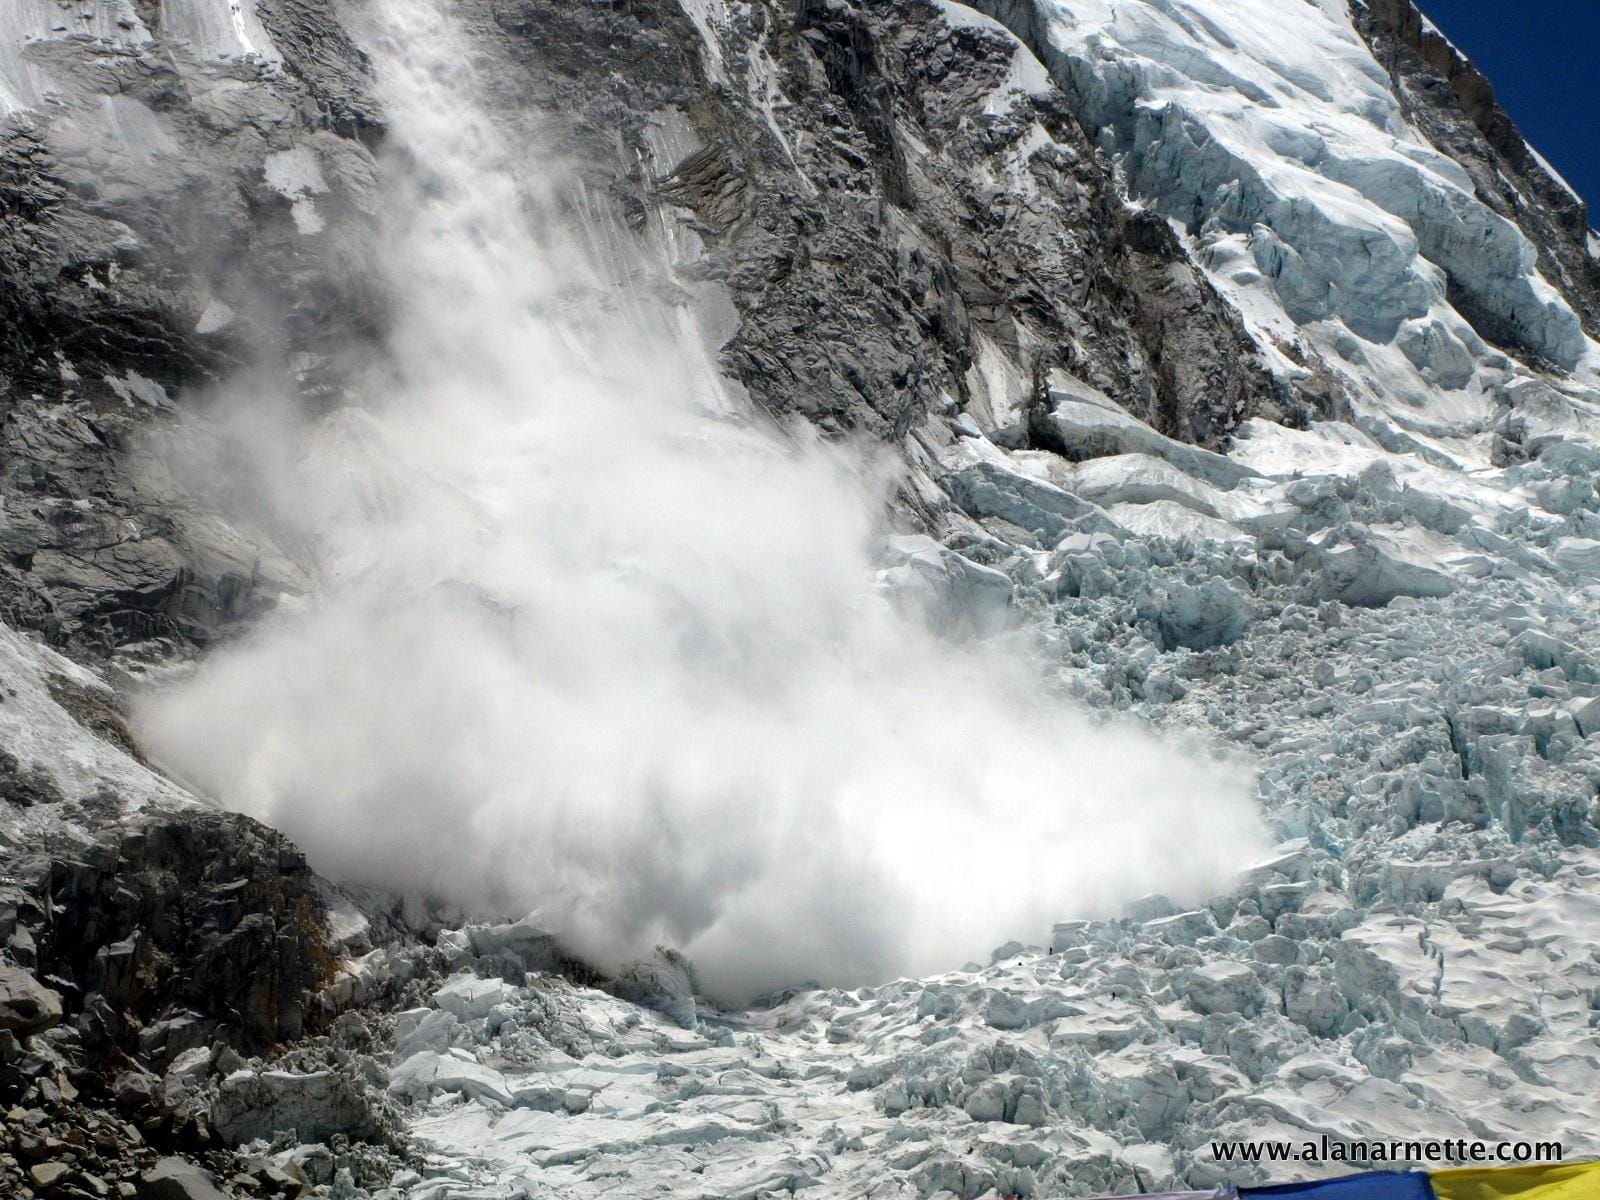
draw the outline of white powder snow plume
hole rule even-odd
[[[318,587],[144,703],[138,729],[160,760],[226,803],[284,828],[332,876],[440,896],[490,916],[530,910],[577,951],[609,965],[668,942],[688,952],[712,993],[730,997],[809,979],[847,984],[953,967],[1010,938],[1042,940],[1053,920],[1109,908],[1149,890],[1195,901],[1220,889],[1264,844],[1247,777],[1124,725],[1099,723],[1052,694],[1033,666],[991,644],[950,645],[884,600],[871,561],[888,479],[868,456],[777,431],[727,400],[696,344],[604,276],[554,202],[550,164],[507,146],[474,101],[469,49],[436,3],[388,0],[377,7],[373,50],[392,124],[390,261],[402,314],[365,406],[273,430],[265,397],[248,396],[255,507],[298,533]]]

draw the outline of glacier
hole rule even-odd
[[[1572,538],[1566,517],[1533,519],[1514,481],[1456,475],[1384,449],[1349,428],[1333,438],[1271,426],[1247,430],[1236,457],[1253,468],[1242,512],[1209,517],[1163,496],[1117,507],[1166,506],[1235,531],[1227,541],[1195,527],[1139,532],[1091,510],[1050,550],[989,550],[1024,602],[1071,615],[1060,646],[1085,696],[1126,705],[1171,728],[1200,725],[1252,750],[1280,849],[1207,904],[1186,910],[1156,896],[1112,920],[1061,922],[1047,944],[1001,946],[987,966],[848,990],[796,990],[746,1012],[680,1004],[675,1017],[536,974],[428,1051],[401,1047],[392,1066],[433,1160],[409,1187],[424,1195],[488,1194],[519,1181],[576,1196],[668,1190],[721,1195],[816,1189],[818,1194],[902,1196],[1090,1195],[1275,1178],[1264,1169],[1215,1162],[1214,1139],[1526,1138],[1560,1140],[1570,1159],[1595,1155],[1599,969],[1589,944],[1600,910],[1596,785],[1600,780],[1595,577],[1557,557]],[[1206,587],[1225,587],[1247,614],[1223,639],[1210,616],[1199,648],[1165,643],[1163,612],[1198,621]],[[443,1074],[422,1092],[410,1080],[445,1051],[492,1071],[490,1088]],[[464,945],[453,969],[480,963]],[[1340,554],[1366,555],[1341,575]],[[411,1020],[451,1005],[442,995]],[[1034,478],[1017,465],[1018,493]]]
[[[1329,369],[1357,410],[1376,407],[1379,419],[1424,436],[1465,436],[1489,418],[1522,376],[1508,346],[1593,381],[1596,348],[1578,316],[1539,271],[1527,235],[1476,195],[1474,180],[1455,159],[1431,145],[1414,125],[1343,0],[1287,6],[1270,1],[1149,3],[1142,0],[996,0],[979,5],[1025,36],[1128,181],[1129,192],[1173,222],[1202,266],[1250,323],[1278,370],[1293,376],[1314,360]],[[1477,329],[1456,303],[1496,317]]]
[[[1049,943],[1001,946],[988,966],[849,990],[794,990],[746,1012],[675,1003],[673,1016],[539,976],[429,1049],[396,1051],[416,1133],[436,1155],[406,1190],[448,1196],[522,1185],[574,1194],[814,1194],[971,1197],[1159,1190],[1265,1177],[1212,1159],[1209,1143],[1230,1138],[1551,1137],[1573,1158],[1596,1154],[1598,966],[1586,941],[1600,912],[1596,625],[1593,348],[1576,315],[1539,275],[1523,233],[1476,200],[1461,168],[1410,129],[1344,6],[1044,3],[983,6],[1026,35],[1142,201],[1156,206],[1243,315],[1275,371],[1293,376],[1320,360],[1341,383],[1346,418],[1298,428],[1246,420],[1225,457],[1169,439],[1072,375],[1054,374],[1038,417],[1077,459],[995,443],[1012,417],[929,419],[910,441],[912,469],[967,516],[945,540],[969,564],[952,578],[1010,579],[1011,605],[1046,627],[1072,690],[1174,730],[1201,727],[1251,751],[1280,849],[1204,906],[1183,909],[1158,896],[1115,919],[1062,922]],[[1514,353],[1489,343],[1450,303],[1452,287],[1505,318],[1523,342]],[[490,1070],[490,1084],[410,1083],[441,1053]],[[973,862],[1006,888],[1005,855]]]
[[[1380,71],[1335,2],[1287,17],[1281,7],[1080,3],[1011,7],[1048,29],[1047,65],[1126,172],[1131,193],[1167,214],[1283,372],[1317,355],[1345,384],[1348,418],[1297,429],[1249,419],[1225,456],[1172,440],[1069,373],[1051,375],[1040,420],[1075,457],[1000,445],[1007,416],[930,418],[908,442],[914,479],[954,502],[952,532],[925,572],[971,610],[976,587],[1042,628],[1072,690],[1094,703],[1127,708],[1172,731],[1200,727],[1250,751],[1280,849],[1199,908],[1152,896],[1114,919],[1063,921],[1046,944],[1000,946],[987,966],[850,989],[797,989],[740,1012],[692,1000],[692,979],[633,1002],[536,973],[464,1021],[451,984],[402,1021],[441,1032],[396,1048],[390,1076],[431,1159],[403,1184],[408,1195],[480,1195],[518,1186],[588,1194],[1003,1196],[1155,1190],[1264,1177],[1211,1158],[1210,1142],[1232,1138],[1552,1137],[1573,1157],[1596,1154],[1598,966],[1585,940],[1600,912],[1596,625],[1592,348],[1576,316],[1538,275],[1522,233],[1475,200],[1458,166],[1407,129]],[[1523,330],[1531,366],[1490,345],[1449,304],[1447,276]],[[1013,886],[1004,851],[971,859],[995,894]],[[464,936],[446,972],[482,964]],[[381,957],[360,986],[378,987],[391,965]]]
[[[718,358],[737,319],[709,214],[681,197],[710,150],[675,106],[651,114],[661,208],[631,226],[546,162],[521,171],[505,145],[546,145],[547,121],[508,115],[494,57],[470,48],[471,20],[419,0],[376,6],[388,33],[361,26],[400,157],[374,166],[328,137],[270,140],[256,183],[305,244],[343,238],[355,181],[381,166],[410,205],[388,232],[394,291],[422,290],[396,354],[307,430],[275,423],[257,382],[141,450],[161,494],[211,502],[228,552],[280,589],[278,609],[192,663],[119,653],[112,678],[146,697],[129,728],[103,678],[26,634],[0,628],[3,849],[92,855],[97,823],[224,802],[286,826],[330,877],[325,1030],[252,1056],[169,1027],[150,1034],[152,1072],[118,1077],[202,1121],[245,1176],[326,1197],[856,1196],[975,1200],[1145,1192],[1283,1177],[1214,1159],[1213,1140],[1554,1138],[1572,1160],[1600,1155],[1600,364],[1581,300],[1447,147],[1434,144],[1346,0],[1006,0],[914,6],[943,42],[1003,59],[963,120],[996,134],[977,171],[1024,214],[1071,152],[1036,117],[1065,104],[1110,166],[1125,221],[1155,220],[1232,308],[1284,404],[1203,438],[1113,394],[1103,362],[1041,364],[1029,339],[978,331],[963,396],[912,414],[883,458],[760,417]],[[797,164],[819,136],[785,99],[779,28],[760,4],[685,3],[715,93],[771,133],[770,155]],[[132,6],[79,6],[103,54],[177,36],[218,80],[285,69],[253,6],[168,1],[148,28]],[[23,112],[72,87],[60,6],[25,3],[0,32],[0,112]],[[81,130],[115,129],[120,161],[172,155],[160,116],[67,110]],[[890,888],[864,888],[840,849],[887,856]],[[122,402],[169,410],[167,390],[138,374],[118,380]],[[568,799],[544,825],[525,820],[529,777]],[[242,443],[286,480],[229,477]],[[842,773],[872,805],[819,801]],[[196,310],[208,331],[240,319],[221,299]],[[34,1039],[41,1073],[69,1050]],[[1031,800],[1087,784],[1053,813]],[[517,4],[474,18],[514,25]],[[618,760],[667,766],[641,779]],[[860,202],[892,225],[893,202]]]

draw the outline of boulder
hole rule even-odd
[[[165,1157],[140,1175],[136,1190],[139,1200],[226,1200],[225,1194],[218,1188],[210,1175],[196,1164],[177,1157]]]
[[[40,984],[31,973],[19,967],[0,966],[0,1029],[23,1039],[59,1024],[62,1016],[61,998],[58,993]]]
[[[51,1191],[70,1182],[73,1174],[72,1166],[61,1162],[46,1162],[37,1164],[29,1168],[28,1175],[31,1184],[34,1188],[45,1191]]]

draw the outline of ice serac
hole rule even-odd
[[[1310,387],[1332,405],[1376,406],[1402,428],[1424,432],[1450,425],[1463,432],[1489,415],[1517,368],[1505,356],[1587,373],[1593,370],[1594,262],[1587,253],[1584,208],[1515,133],[1473,71],[1404,0],[1375,5],[1327,3],[1284,5],[1268,0],[1086,0],[985,0],[977,6],[999,17],[1032,47],[1070,98],[1090,137],[1115,160],[1133,197],[1162,215],[1267,347],[1282,380]],[[1452,418],[1433,397],[1460,392]],[[1432,90],[1426,83],[1442,74],[1451,86]]]
[[[1352,11],[1356,26],[1393,79],[1395,91],[1407,118],[1436,146],[1455,158],[1470,175],[1476,195],[1496,211],[1519,224],[1535,247],[1541,274],[1557,286],[1594,336],[1600,324],[1600,258],[1595,255],[1588,204],[1521,134],[1509,114],[1497,103],[1493,85],[1416,6],[1413,0],[1370,0]]]

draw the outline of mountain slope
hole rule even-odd
[[[27,2],[0,17],[0,655],[0,928],[7,958],[61,993],[62,1019],[0,1032],[0,1089],[29,1115],[6,1135],[0,1189],[58,1160],[62,1189],[137,1178],[164,1151],[200,1157],[238,1194],[571,1195],[1078,1195],[1246,1179],[1210,1154],[1221,1137],[1559,1137],[1570,1157],[1597,1155],[1600,723],[1597,274],[1586,210],[1525,144],[1474,69],[1404,0],[984,0],[984,13],[953,3],[461,0],[447,17],[471,51],[483,112],[510,145],[537,151],[548,202],[601,268],[600,302],[667,313],[738,406],[885,444],[903,467],[874,579],[960,639],[1020,631],[1060,692],[1247,755],[1276,852],[1193,907],[1157,896],[1051,930],[1019,927],[993,960],[917,980],[793,990],[744,1009],[696,998],[694,969],[673,953],[602,974],[573,960],[535,923],[318,881],[282,837],[197,795],[129,734],[124,702],[315,598],[330,572],[302,512],[262,507],[270,433],[236,419],[277,406],[356,433],[314,468],[359,483],[372,390],[407,316],[384,223],[404,179],[361,4]],[[948,888],[965,906],[1000,908],[1029,885],[1001,839]],[[497,629],[507,608],[468,574],[459,591]],[[305,845],[312,862],[361,860],[330,840]],[[963,758],[997,753],[969,728]],[[835,937],[856,934],[846,893]]]

